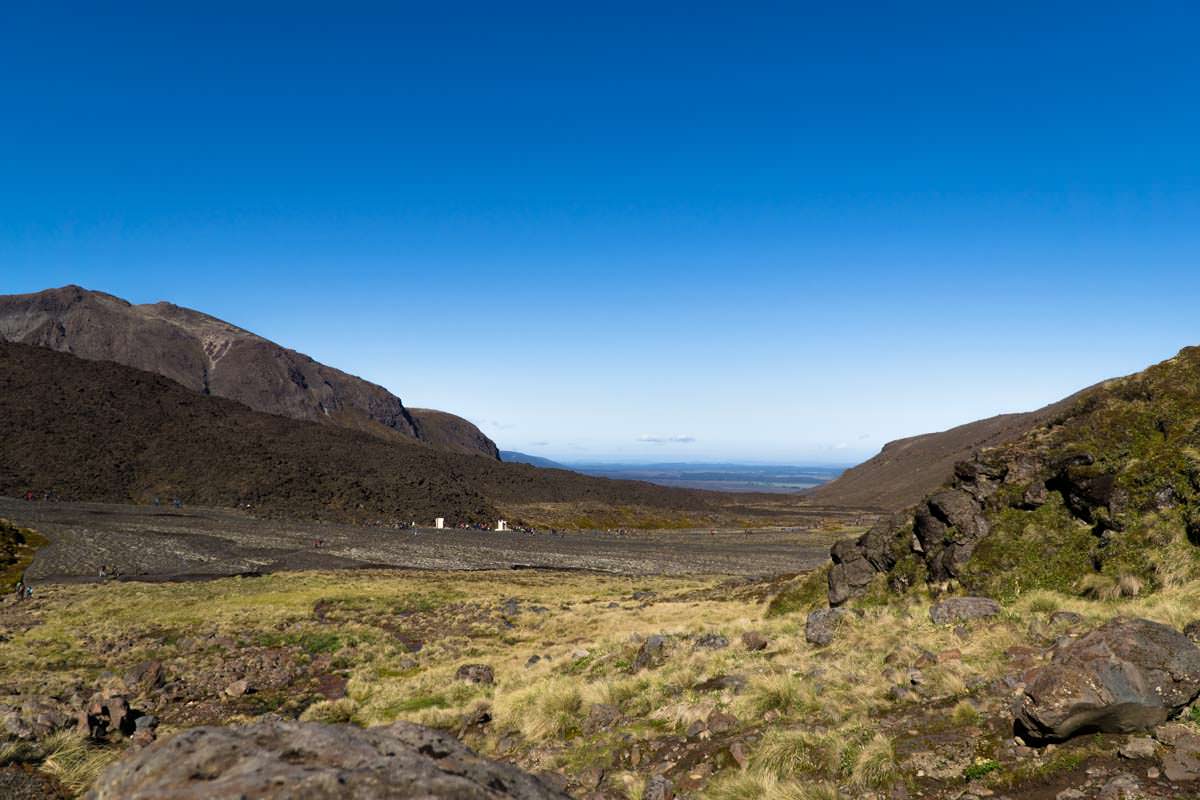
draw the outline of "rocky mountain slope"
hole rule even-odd
[[[431,409],[417,408],[409,408],[409,413],[415,425],[418,438],[438,450],[469,454],[483,454],[495,460],[500,460],[500,453],[495,443],[479,430],[477,426],[462,418],[446,412]]]
[[[418,418],[386,389],[345,373],[230,324],[196,311],[164,302],[135,306],[117,297],[72,286],[32,294],[0,296],[0,339],[45,347],[93,360],[111,361],[162,375],[196,392],[235,400],[257,411],[365,431],[381,438],[415,439],[451,452],[473,452],[498,460],[497,447],[472,424],[446,412],[423,412]]]
[[[149,503],[155,496],[166,502],[177,495],[189,504],[231,507],[249,505],[259,514],[358,521],[411,521],[443,516],[452,521],[495,521],[501,510],[514,504],[592,502],[618,507],[638,506],[670,513],[707,510],[726,500],[701,492],[666,488],[638,482],[610,480],[434,450],[406,437],[392,442],[364,432],[256,412],[237,402],[194,392],[164,377],[111,362],[86,360],[40,347],[0,341],[0,495],[21,496],[30,490],[62,499]]]
[[[953,477],[910,510],[883,521],[857,541],[843,541],[834,547],[829,597],[835,604],[872,590],[884,576],[894,589],[929,581],[1003,598],[1040,588],[1110,597],[1134,595],[1191,580],[1200,573],[1200,365],[1200,348],[1192,348],[1143,372],[1086,390],[1017,440],[982,451],[955,466]]]
[[[894,511],[911,506],[951,477],[955,464],[970,457],[980,450],[1014,441],[1071,405],[1078,394],[1035,411],[1001,415],[961,425],[945,431],[904,438],[886,444],[878,455],[844,473],[834,481],[805,492],[804,496],[821,505]]]

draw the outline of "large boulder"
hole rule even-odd
[[[1048,665],[1038,670],[1014,709],[1018,731],[1032,740],[1054,741],[1089,732],[1129,732],[1149,729],[1167,720],[1200,695],[1200,649],[1184,635],[1171,627],[1143,619],[1118,618],[1057,649]]]
[[[265,800],[302,797],[308,800],[444,799],[449,800],[544,800],[569,798],[519,769],[481,757],[450,736],[405,721],[367,730],[347,725],[276,721],[237,727],[203,727],[191,729],[132,753],[106,770],[86,796],[90,800],[220,800],[250,797]]]

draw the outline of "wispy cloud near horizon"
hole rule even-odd
[[[696,438],[689,435],[659,436],[655,435],[642,435],[637,437],[636,441],[643,443],[663,444],[672,443],[692,443],[696,442]]]

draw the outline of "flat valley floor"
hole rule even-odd
[[[98,578],[101,566],[116,570],[122,578],[149,580],[181,580],[284,571],[371,568],[461,570],[538,568],[594,571],[622,575],[690,575],[765,576],[802,573],[824,564],[832,542],[848,533],[798,529],[628,532],[587,531],[562,534],[392,528],[262,519],[232,510],[205,508],[180,509],[92,503],[46,502],[0,498],[0,517],[40,532],[51,540],[38,553],[26,576],[33,582],[74,582]]]

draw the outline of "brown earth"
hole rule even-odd
[[[821,505],[896,511],[913,505],[951,478],[955,463],[968,459],[981,450],[1015,441],[1033,429],[1069,409],[1077,398],[1088,390],[1084,390],[1036,411],[1001,415],[961,425],[942,432],[919,435],[887,443],[878,455],[844,473],[834,481],[804,492],[806,499]]]
[[[384,388],[325,365],[240,328],[200,312],[167,303],[133,305],[119,298],[73,285],[32,294],[0,296],[0,339],[45,347],[92,360],[111,361],[162,375],[196,392],[232,399],[258,411],[367,432],[385,439],[417,440],[446,451],[482,454],[498,460],[496,445],[468,421],[445,412],[413,413]]]
[[[418,437],[435,449],[447,452],[471,454],[485,454],[496,460],[501,460],[497,446],[473,424],[458,416],[434,409],[410,408],[408,410],[416,426]]]

